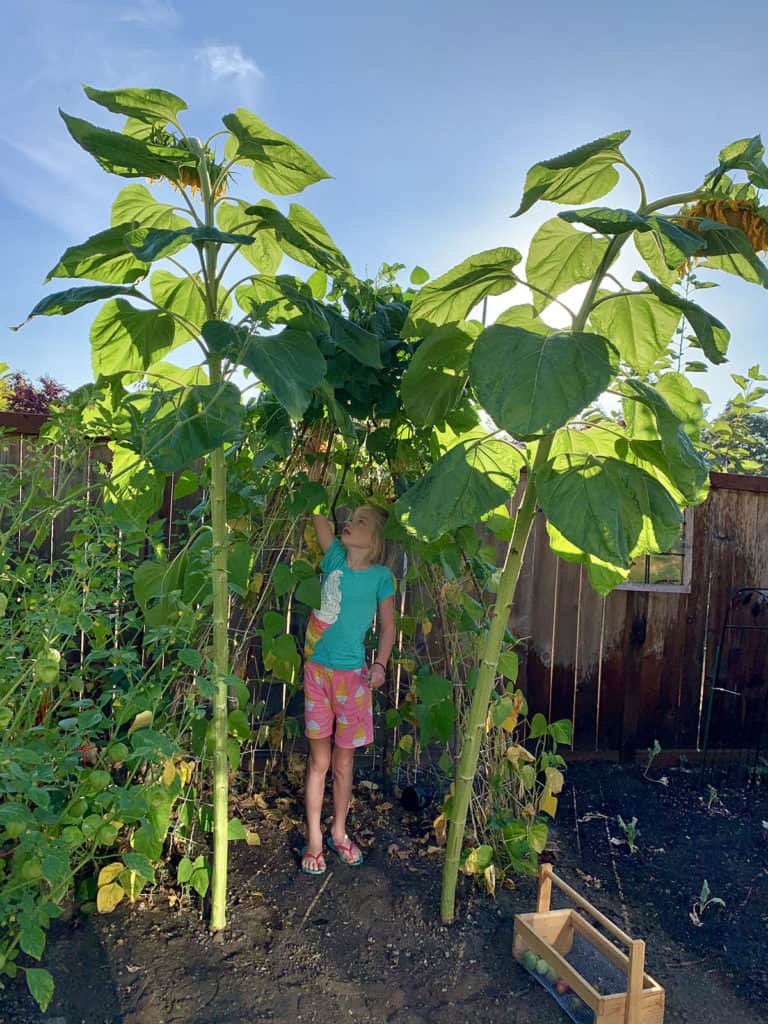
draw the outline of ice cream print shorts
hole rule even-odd
[[[338,670],[310,661],[305,664],[304,679],[305,709],[305,734],[310,740],[332,736],[334,717],[336,721],[335,740],[337,746],[347,748],[363,747],[373,741],[373,724],[371,692],[367,679],[366,667],[350,670]]]

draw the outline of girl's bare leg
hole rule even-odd
[[[331,762],[331,738],[327,737],[320,739],[310,739],[305,790],[305,801],[307,832],[307,853],[316,854],[322,850],[323,842],[322,838],[321,819],[326,775]],[[334,783],[334,801],[335,799],[335,781]]]
[[[351,799],[355,750],[334,746],[332,760],[333,768],[333,814],[332,837],[335,844],[344,843],[346,835],[346,820]]]

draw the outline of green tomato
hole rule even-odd
[[[40,861],[36,858],[31,858],[23,864],[21,871],[21,876],[24,880],[31,881],[37,880],[41,878],[43,874],[42,865]]]
[[[77,826],[71,825],[67,825],[62,829],[61,838],[69,847],[73,848],[81,845],[84,840],[83,832]]]
[[[522,957],[521,962],[524,967],[530,971],[535,971],[538,960],[536,954],[531,950],[526,950]]]
[[[117,831],[114,826],[109,823],[104,823],[98,830],[95,837],[95,841],[100,845],[110,846],[117,840]]]
[[[130,749],[124,742],[115,742],[108,747],[107,754],[107,758],[110,764],[119,764],[124,762],[130,755]]]
[[[34,670],[34,677],[36,681],[45,685],[53,685],[58,681],[59,675],[59,665],[61,658],[60,652],[53,648],[49,648],[41,652],[35,663]]]
[[[536,973],[543,977],[546,977],[550,969],[550,966],[547,961],[543,958],[537,958],[535,967]]]
[[[4,617],[7,609],[8,603],[8,599],[6,594],[0,592],[0,618]]]
[[[62,616],[66,616],[71,618],[77,616],[80,610],[80,605],[76,598],[72,596],[68,596],[61,599],[58,610]]]
[[[57,662],[41,659],[36,662],[34,669],[35,680],[47,686],[53,685],[58,682],[59,676],[59,666]]]
[[[85,797],[78,797],[71,804],[67,812],[67,820],[77,820],[81,819],[88,809],[88,802]]]

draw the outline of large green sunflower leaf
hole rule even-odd
[[[239,161],[252,167],[254,177],[260,186],[273,195],[285,195],[301,192],[306,186],[331,177],[307,152],[286,137],[272,130],[264,121],[248,110],[240,108],[233,113],[225,116],[223,122],[232,134],[225,148],[227,158],[238,157]]]
[[[525,212],[538,200],[547,200],[559,203],[585,203],[599,198],[611,191],[618,180],[618,173],[613,165],[624,160],[619,147],[629,137],[630,131],[620,131],[600,138],[559,156],[539,162],[531,167],[527,174],[520,206],[513,216],[518,216]]]
[[[409,315],[402,331],[402,337],[422,336],[431,332],[435,327],[454,322],[464,321],[475,306],[486,296],[502,294],[512,288],[519,280],[511,269],[522,260],[520,253],[513,248],[501,247],[481,252],[469,257],[453,268],[424,286],[416,295],[411,305]]]
[[[609,245],[608,240],[577,229],[556,216],[542,225],[538,230],[531,241],[526,262],[526,280],[550,296],[557,297],[574,285],[591,280],[600,265]],[[548,304],[549,299],[534,291],[533,304],[539,311]]]
[[[478,438],[458,443],[439,459],[424,476],[398,500],[395,509],[397,515],[409,531],[428,541],[466,524],[476,524],[482,515],[507,502],[517,485],[524,458],[517,448],[503,441],[485,438]]]
[[[475,343],[470,360],[470,377],[481,403],[498,425],[519,439],[553,432],[597,399],[608,386],[617,371],[618,361],[615,352],[605,338],[597,334],[557,332],[547,336],[508,325],[494,325],[482,332]]]

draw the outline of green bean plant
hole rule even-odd
[[[166,656],[171,648],[167,631],[148,629],[131,605],[131,576],[146,538],[123,534],[102,498],[97,459],[89,462],[83,436],[52,420],[49,433],[38,442],[24,440],[23,459],[13,458],[14,438],[0,438],[0,444],[11,453],[0,474],[0,726],[0,974],[13,978],[21,971],[33,996],[45,1011],[53,992],[53,976],[34,962],[42,959],[48,926],[74,891],[83,905],[109,911],[126,895],[133,899],[153,881],[175,804],[190,780],[193,768],[182,756],[182,737],[198,709],[190,702],[181,714],[171,713],[184,664]],[[97,888],[93,873],[108,868],[111,886]],[[183,648],[186,638],[180,630],[175,639]]]

